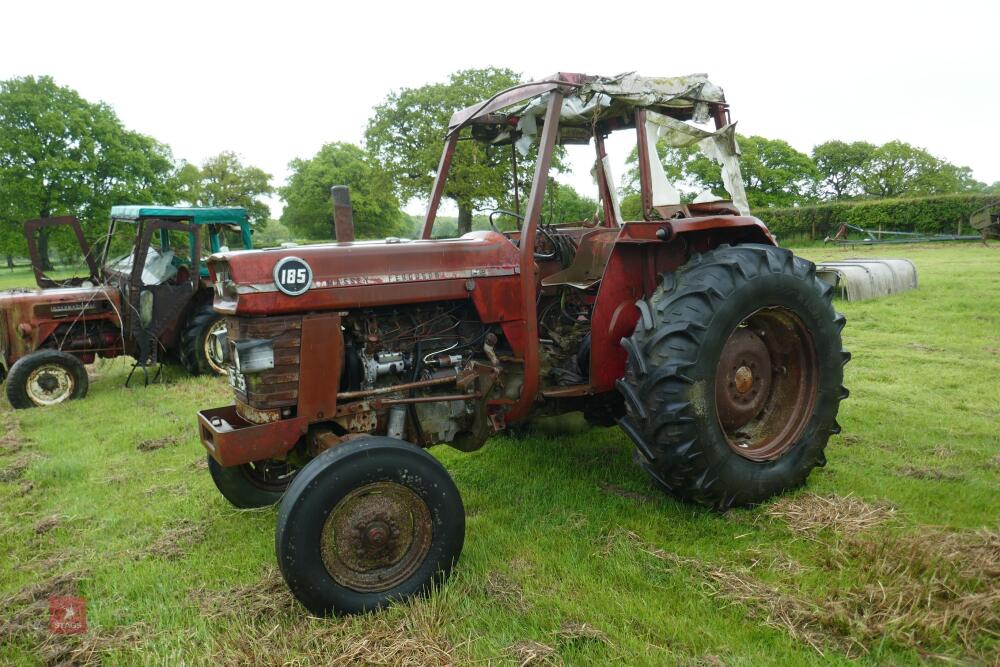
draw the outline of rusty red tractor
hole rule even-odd
[[[206,208],[143,206],[114,206],[106,235],[92,251],[76,218],[70,216],[32,220],[24,224],[29,253],[39,290],[22,289],[0,292],[0,358],[8,399],[14,408],[47,406],[86,396],[89,382],[85,365],[100,357],[132,356],[148,382],[148,368],[165,359],[179,361],[191,374],[224,372],[215,334],[224,328],[224,319],[212,309],[212,288],[200,259],[203,240],[209,252],[224,249],[228,236],[245,249],[253,246],[245,209],[233,207]],[[87,264],[87,276],[52,279],[44,270],[39,239],[49,239],[59,231],[68,231]]]
[[[420,238],[331,244],[214,255],[208,262],[216,285],[215,309],[227,317],[225,346],[235,404],[199,412],[199,426],[214,481],[227,500],[242,508],[280,502],[276,533],[276,557],[290,590],[314,614],[365,612],[424,591],[448,575],[463,547],[465,524],[462,498],[446,470],[424,448],[443,443],[467,452],[481,447],[491,435],[535,417],[580,410],[592,424],[618,425],[635,445],[635,459],[659,487],[680,498],[721,510],[756,503],[804,483],[812,468],[825,464],[824,452],[843,397],[843,319],[831,306],[831,286],[815,278],[815,265],[778,246],[764,224],[747,212],[733,128],[723,92],[700,75],[679,78],[605,77],[563,73],[509,89],[453,115]],[[448,239],[431,238],[457,142],[469,138],[503,149],[537,156],[524,211],[493,211],[490,229]],[[544,191],[557,144],[591,144],[601,211],[586,221],[542,221]],[[702,195],[683,204],[654,159],[656,142],[697,146],[720,164],[730,199]],[[642,219],[623,220],[605,152],[605,137],[622,129],[636,133]],[[343,188],[334,188],[336,223],[349,229],[351,210]],[[510,232],[497,225],[503,215],[519,222]]]

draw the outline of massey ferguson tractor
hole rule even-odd
[[[822,465],[844,390],[841,332],[846,320],[831,307],[831,286],[816,279],[814,265],[777,246],[764,223],[748,214],[732,124],[723,92],[701,75],[677,78],[605,77],[562,73],[514,87],[452,115],[420,239],[352,242],[214,255],[207,261],[215,283],[215,310],[226,315],[225,333],[218,332],[236,402],[199,413],[199,427],[213,479],[224,496],[238,508],[278,503],[276,554],[285,581],[302,604],[315,614],[362,612],[427,590],[449,574],[463,547],[465,526],[462,498],[445,468],[424,449],[442,443],[467,452],[483,446],[492,435],[539,416],[581,411],[592,424],[617,425],[635,445],[635,461],[669,494],[719,510],[756,503],[804,483],[812,468]],[[433,239],[436,213],[448,184],[458,141],[484,141],[512,171],[534,160],[532,180],[523,210],[493,210],[490,229],[446,239]],[[589,220],[542,220],[553,153],[559,143],[592,145],[600,210]],[[696,145],[720,166],[729,199],[703,194],[683,204],[655,157],[658,140],[672,146]],[[614,131],[635,133],[642,215],[623,220],[605,152],[605,138]],[[336,224],[349,230],[351,211],[344,187],[334,188]]]
[[[99,247],[91,249],[75,217],[63,217],[32,220],[25,224],[29,253],[39,290],[18,289],[0,293],[0,372],[6,378],[6,393],[13,408],[47,406],[86,396],[89,383],[85,365],[100,357],[132,356],[148,381],[148,368],[165,359],[181,362],[190,373],[223,373],[220,351],[212,347],[217,339],[212,334],[224,328],[224,319],[212,309],[212,289],[207,270],[200,262],[203,240],[211,253],[223,249],[229,239],[247,249],[253,246],[245,209],[136,206],[114,206],[108,230]],[[60,279],[50,278],[44,271],[38,240],[51,237],[62,228],[71,232],[87,263],[88,276]]]

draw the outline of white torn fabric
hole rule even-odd
[[[632,72],[608,78],[601,77],[579,89],[578,95],[586,100],[591,94],[602,94],[631,103],[637,106],[662,106],[678,108],[694,108],[694,122],[706,122],[710,116],[708,103],[713,102],[717,103],[725,101],[722,89],[708,81],[707,74],[695,74],[677,77],[642,77]]]
[[[531,145],[534,143],[537,132],[537,122],[535,114],[524,114],[519,120],[517,126],[517,130],[521,132],[519,139],[515,142],[515,146],[518,151],[523,157],[528,155]]]
[[[176,276],[178,269],[173,264],[174,254],[172,250],[168,250],[162,253],[154,247],[149,247],[141,276],[142,285],[159,285]],[[111,267],[114,271],[125,274],[131,274],[134,256],[130,254],[122,257],[111,263]]]
[[[666,175],[661,161],[658,157],[656,146],[658,137],[659,126],[647,119],[645,123],[646,129],[646,138],[648,153],[650,157],[650,170],[652,190],[652,206],[661,206],[677,205],[681,203],[680,193],[669,180]]]
[[[735,136],[735,124],[729,124],[715,132],[706,131],[683,122],[655,112],[647,111],[647,135],[651,135],[650,126],[657,125],[657,139],[662,140],[670,147],[684,147],[696,144],[701,152],[721,166],[723,182],[734,205],[741,215],[748,215],[750,211],[739,165],[739,151]],[[658,155],[652,151],[651,157]]]
[[[692,201],[692,203],[707,203],[720,201],[724,201],[724,198],[717,195],[710,190],[712,189],[703,189]]]

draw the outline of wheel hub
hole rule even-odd
[[[46,372],[38,378],[38,385],[46,392],[51,392],[59,387],[59,380],[52,374]]]
[[[752,389],[754,380],[752,369],[744,365],[736,370],[734,378],[735,388],[738,393],[744,394]]]
[[[324,563],[331,576],[341,585],[362,592],[382,591],[392,588],[411,576],[423,561],[430,547],[432,535],[432,525],[430,513],[424,501],[408,487],[392,482],[375,482],[354,490],[337,504],[325,523],[321,540],[321,552]]]
[[[743,457],[756,462],[771,461],[779,457],[795,445],[811,415],[816,396],[818,376],[816,357],[810,333],[797,315],[788,309],[775,307],[758,310],[750,315],[730,334],[722,349],[716,374],[715,389],[716,413],[728,445]]]
[[[771,382],[771,365],[770,356],[761,335],[747,327],[740,327],[732,334],[724,347],[720,361],[716,400],[720,420],[726,430],[733,430],[745,425],[758,415],[768,398]]]
[[[66,400],[73,394],[75,387],[75,381],[71,373],[60,365],[48,363],[33,370],[28,376],[25,388],[29,399],[37,405],[52,405]]]
[[[226,373],[224,358],[225,352],[216,334],[227,329],[227,323],[225,319],[219,319],[211,324],[206,331],[204,338],[204,352],[206,360],[212,371],[220,375],[225,375]]]

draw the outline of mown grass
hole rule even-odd
[[[116,664],[441,664],[445,663],[717,665],[876,663],[915,664],[930,659],[996,662],[998,654],[1000,479],[1000,286],[996,272],[1000,250],[966,246],[803,250],[810,259],[859,255],[911,257],[919,267],[920,290],[871,302],[840,304],[850,321],[844,337],[855,358],[846,369],[852,396],[842,407],[843,434],[831,440],[828,466],[813,473],[806,489],[754,509],[717,514],[661,496],[631,462],[631,445],[617,429],[586,430],[574,416],[543,424],[528,438],[496,437],[480,451],[466,455],[443,447],[432,450],[453,473],[468,512],[466,549],[452,579],[431,597],[372,616],[313,620],[289,596],[273,566],[274,510],[236,511],[217,494],[205,468],[193,421],[195,411],[231,400],[223,381],[169,373],[165,384],[123,389],[127,366],[121,361],[97,365],[88,399],[47,410],[1,411],[7,432],[0,443],[0,621],[0,662],[22,664],[61,660]],[[69,591],[87,598],[90,630],[82,639],[47,633],[47,595]]]

